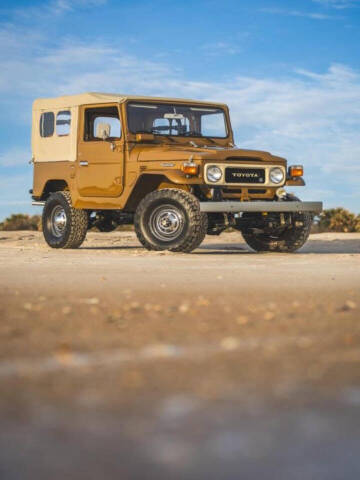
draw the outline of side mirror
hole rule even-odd
[[[139,142],[145,142],[154,141],[155,139],[155,138],[154,134],[150,133],[137,133],[136,136],[136,141]]]
[[[111,125],[107,123],[99,123],[96,128],[96,138],[100,138],[105,141],[106,140],[110,137]]]

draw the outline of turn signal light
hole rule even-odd
[[[197,175],[198,173],[198,165],[194,163],[184,163],[181,168],[184,173],[188,175]]]
[[[289,176],[292,177],[302,177],[304,173],[304,170],[302,165],[295,165],[289,167]]]

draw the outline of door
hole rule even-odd
[[[121,119],[119,105],[105,104],[107,105],[87,106],[81,107],[79,113],[79,135],[78,150],[76,170],[76,179],[78,191],[81,196],[92,197],[117,197],[122,193],[123,185],[124,144],[121,125]],[[109,135],[106,140],[100,138],[101,132],[105,130]]]

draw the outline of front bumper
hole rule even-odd
[[[247,201],[243,202],[239,201],[226,201],[214,202],[210,201],[208,202],[200,202],[200,208],[201,212],[211,213],[222,212],[232,213],[249,212],[303,212],[320,213],[323,208],[322,202],[312,202],[290,201]]]

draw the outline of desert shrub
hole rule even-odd
[[[324,232],[360,232],[360,215],[356,216],[356,215],[343,208],[339,207],[338,208],[328,209],[323,211],[315,220],[315,231]]]
[[[356,217],[355,226],[355,232],[356,232],[360,233],[360,214]]]
[[[27,230],[38,230],[40,225],[41,219],[40,215],[32,215],[34,216],[23,214],[13,214],[4,220],[0,225],[0,230],[6,231]]]

